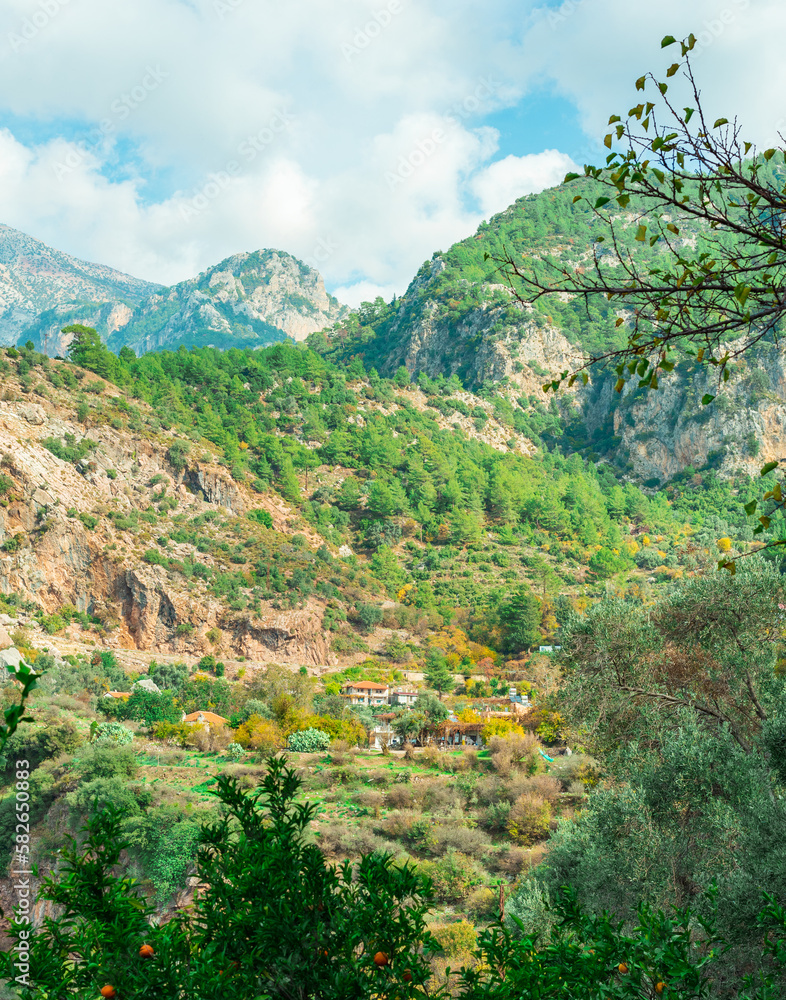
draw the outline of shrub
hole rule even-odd
[[[530,854],[520,847],[506,847],[486,859],[488,865],[495,870],[515,877],[519,875],[524,869],[530,865]]]
[[[137,774],[138,768],[137,759],[131,746],[108,742],[103,744],[95,743],[85,746],[73,762],[74,768],[85,782],[101,777],[109,777],[132,778]]]
[[[240,761],[244,755],[244,749],[242,745],[236,742],[231,742],[226,749],[226,755],[234,762]]]
[[[292,733],[288,739],[288,745],[290,749],[296,752],[314,753],[327,750],[330,745],[331,740],[329,734],[320,730],[311,728],[298,732]]]
[[[532,879],[528,878],[522,881],[516,891],[505,903],[505,924],[514,935],[518,937],[527,934],[547,937],[555,921],[549,912],[548,892]]]
[[[397,809],[411,809],[415,799],[412,789],[404,785],[395,785],[386,792],[385,799],[385,803],[388,808]]]
[[[509,815],[507,829],[512,838],[526,844],[532,844],[544,838],[548,832],[552,814],[551,805],[540,794],[528,792],[521,795],[513,805]]]
[[[523,734],[512,731],[505,736],[492,736],[490,743],[490,747],[492,762],[496,770],[502,774],[507,774],[512,767],[523,767],[526,772],[532,774],[539,765],[539,741],[530,733]]]
[[[120,746],[130,744],[133,740],[133,735],[130,730],[120,723],[115,721],[102,722],[97,728],[94,740],[95,745],[114,744]]]
[[[474,927],[469,921],[463,919],[447,925],[432,925],[430,930],[446,954],[452,958],[471,955],[477,945],[477,934]]]
[[[272,517],[268,511],[261,508],[255,508],[247,513],[247,517],[251,520],[263,526],[268,529],[272,529],[273,525]]]
[[[418,869],[432,879],[435,898],[440,902],[457,903],[463,900],[473,888],[483,883],[483,876],[471,858],[453,849],[449,849],[445,856],[437,860],[419,862]]]
[[[490,838],[480,830],[451,824],[446,824],[438,827],[432,834],[434,845],[432,849],[437,853],[444,853],[452,848],[464,854],[478,858],[484,855],[491,845]]]
[[[471,915],[481,919],[488,919],[498,914],[499,910],[499,901],[498,894],[488,887],[484,886],[478,888],[471,892],[464,905],[467,912]]]
[[[357,616],[361,623],[365,631],[370,632],[377,625],[381,622],[383,615],[382,609],[375,605],[364,603],[359,603],[357,610]]]
[[[488,829],[492,831],[500,831],[507,828],[509,816],[511,808],[511,803],[506,801],[502,801],[492,803],[488,806],[483,816],[483,825]]]

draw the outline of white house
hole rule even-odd
[[[418,690],[407,688],[391,689],[390,696],[390,705],[401,705],[408,708],[412,708],[419,694]]]
[[[356,706],[366,706],[385,705],[389,703],[390,691],[389,686],[369,681],[353,681],[346,684],[342,689],[342,696],[346,698],[350,705]]]

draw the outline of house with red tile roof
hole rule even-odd
[[[205,724],[209,727],[212,726],[229,725],[229,720],[209,711],[199,711],[183,716],[182,721],[188,723],[200,723]]]

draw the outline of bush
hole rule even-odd
[[[491,845],[490,838],[480,830],[451,824],[445,824],[438,827],[432,834],[434,845],[433,850],[438,853],[444,853],[452,848],[467,855],[479,858],[485,854]]]
[[[329,734],[320,730],[310,728],[299,732],[292,733],[288,739],[288,745],[290,749],[296,752],[313,753],[324,751],[328,749],[330,745],[331,739]]]
[[[98,778],[132,778],[137,774],[138,768],[137,759],[131,746],[108,742],[101,744],[94,743],[85,746],[74,760],[73,764],[75,769],[83,781],[88,782]]]
[[[549,903],[548,892],[530,878],[522,881],[516,891],[505,903],[505,924],[516,937],[524,935],[536,935],[547,939],[554,922],[553,918],[549,912]]]
[[[357,616],[361,623],[365,631],[369,632],[382,621],[383,614],[382,609],[375,605],[364,603],[359,603],[357,610]]]
[[[133,735],[131,731],[119,722],[114,721],[102,722],[97,728],[94,741],[97,746],[112,744],[120,746],[130,744],[133,740]]]
[[[484,877],[470,857],[450,848],[445,856],[435,861],[421,861],[418,866],[421,872],[431,878],[435,897],[439,902],[457,903],[465,899],[472,889],[483,883]]]
[[[432,925],[430,929],[435,938],[448,956],[452,958],[471,955],[474,951],[477,943],[477,934],[473,925],[466,918],[446,925]]]
[[[255,508],[247,513],[247,517],[251,520],[263,526],[268,529],[272,529],[273,525],[272,517],[268,511],[261,508]]]
[[[236,742],[231,742],[226,749],[226,755],[234,762],[240,761],[244,755],[244,749],[242,745]]]
[[[509,814],[507,829],[512,838],[528,845],[543,839],[548,833],[552,815],[551,805],[540,794],[529,792],[521,795],[513,805]]]

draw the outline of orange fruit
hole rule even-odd
[[[618,965],[618,969],[621,974],[626,974],[629,970],[627,965],[623,962]]]
[[[151,957],[155,954],[153,949],[151,945],[147,944],[143,944],[140,948],[139,953],[140,957]]]
[[[116,996],[116,990],[114,986],[110,985],[106,985],[101,988],[100,992],[102,996],[107,1000],[113,1000]]]
[[[387,954],[379,950],[374,956],[373,960],[376,966],[380,968],[385,966],[389,963],[389,959]]]
[[[408,983],[412,982],[413,978],[412,973],[410,969],[406,969],[403,974],[403,980]]]
[[[658,994],[661,994],[665,988],[666,984],[664,982],[660,981],[655,985],[655,989]]]

